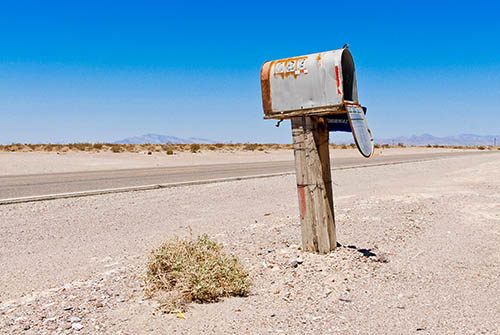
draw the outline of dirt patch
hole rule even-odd
[[[400,165],[334,171],[335,208],[339,246],[336,251],[325,256],[304,253],[300,248],[300,230],[294,177],[290,176],[162,190],[3,206],[0,211],[1,246],[0,259],[6,271],[0,272],[0,284],[5,287],[0,296],[0,328],[2,332],[34,334],[79,332],[85,334],[148,333],[167,334],[406,334],[410,333],[449,334],[498,334],[500,307],[498,299],[500,271],[500,197],[500,155],[489,154],[476,157],[459,157]],[[247,298],[227,298],[216,304],[194,304],[184,319],[158,312],[156,302],[144,295],[143,279],[148,251],[168,237],[190,233],[196,234],[207,233],[222,241],[229,252],[235,253],[249,270],[254,284]]]

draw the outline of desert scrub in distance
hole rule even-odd
[[[190,146],[190,150],[192,153],[196,153],[200,151],[201,147],[199,144],[191,144]]]
[[[238,296],[247,296],[251,285],[248,272],[237,257],[223,252],[223,245],[211,239],[207,234],[199,236],[196,240],[175,237],[174,239],[168,240],[150,254],[145,281],[146,294],[159,302],[158,308],[165,312],[172,313],[186,311],[187,305],[191,302],[205,303],[218,301],[219,297]]]

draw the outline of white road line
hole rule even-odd
[[[0,205],[50,200],[100,195],[115,193],[119,193],[137,191],[142,191],[167,188],[198,185],[244,180],[263,178],[268,178],[293,174],[295,172],[283,172],[285,173],[266,174],[246,176],[222,178],[202,180],[184,182],[180,182],[161,184],[144,185],[138,186],[126,187],[107,189],[73,192],[45,195],[21,197],[16,198],[0,199]]]
[[[290,175],[295,174],[294,170],[293,172],[287,172],[234,177],[212,179],[170,183],[146,185],[96,190],[62,193],[46,195],[30,196],[14,198],[0,199],[0,205],[4,205],[31,202],[71,198],[127,192],[152,190],[157,189],[178,187],[199,185],[226,182],[244,180],[267,178]],[[389,165],[395,165],[435,160],[441,158],[429,158],[427,159],[412,160],[406,161],[380,163],[332,168],[332,170],[341,170],[359,168],[373,167]]]

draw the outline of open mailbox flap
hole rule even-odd
[[[326,116],[329,131],[340,132],[352,132],[354,140],[358,149],[363,156],[367,158],[372,157],[374,150],[374,141],[366,119],[366,107],[363,107],[356,103],[351,103],[347,102],[345,106],[346,112],[342,114],[337,114]]]
[[[371,132],[368,127],[365,114],[361,106],[355,104],[349,105],[346,105],[347,109],[347,114],[354,139],[359,151],[364,157],[368,158],[372,156],[374,151],[374,143],[373,138]]]

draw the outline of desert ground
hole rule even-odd
[[[500,334],[500,150],[470,157],[464,156],[394,165],[334,170],[335,215],[339,247],[327,256],[304,253],[300,247],[300,227],[294,175],[137,192],[122,193],[0,206],[0,333],[17,334]],[[183,318],[156,311],[156,302],[144,296],[143,279],[148,253],[163,241],[174,236],[197,235],[206,233],[223,243],[227,252],[237,254],[250,272],[253,284],[249,297],[224,299],[214,304],[193,304]],[[28,152],[0,153],[0,174],[4,175],[143,167],[203,164],[225,161],[291,160],[294,154],[288,150],[266,152],[224,152],[180,153],[170,156],[159,153],[56,153]],[[382,155],[429,150],[425,148],[403,148],[378,151]],[[353,150],[333,150],[332,156],[358,154]]]

